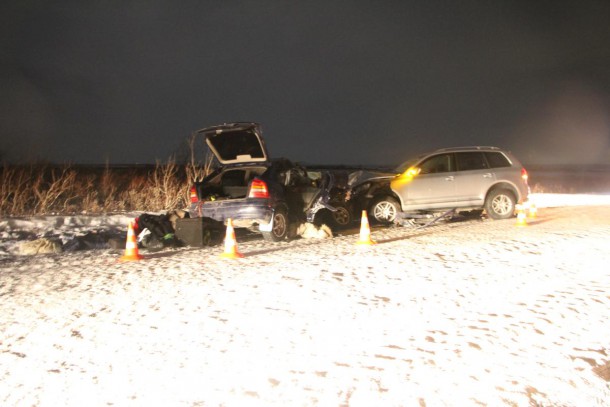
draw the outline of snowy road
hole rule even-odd
[[[604,368],[610,360],[610,268],[610,206],[544,208],[527,227],[515,227],[515,220],[458,222],[421,230],[395,228],[374,230],[375,247],[355,246],[356,234],[327,240],[300,240],[276,245],[257,240],[237,243],[245,259],[227,260],[219,258],[219,247],[158,252],[137,263],[118,263],[119,251],[101,250],[13,258],[0,264],[0,404],[4,406],[111,405],[345,406],[396,405],[531,405],[601,406],[610,404],[610,386]]]

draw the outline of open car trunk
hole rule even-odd
[[[267,167],[246,167],[244,168],[230,168],[221,173],[217,177],[213,177],[209,182],[200,184],[198,192],[200,199],[207,201],[214,201],[226,199],[233,199],[246,198],[248,193],[248,188],[249,184],[254,178],[262,175],[267,169]]]

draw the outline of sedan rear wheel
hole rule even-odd
[[[268,241],[278,242],[286,239],[288,234],[288,222],[287,215],[286,211],[282,208],[277,208],[273,216],[273,223],[272,228],[270,232],[262,232],[263,238]]]
[[[390,197],[383,197],[383,198],[376,200],[374,204],[372,205],[370,210],[370,214],[374,220],[380,223],[387,223],[385,224],[393,223],[397,218],[398,214],[400,211],[400,206],[398,202],[394,198]]]

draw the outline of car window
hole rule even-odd
[[[505,155],[500,152],[484,152],[490,167],[493,168],[510,167],[511,165],[510,161],[508,159]]]
[[[488,165],[482,152],[460,152],[456,154],[457,158],[457,165],[458,171],[477,170],[483,169],[487,169]]]
[[[418,158],[413,158],[406,161],[399,165],[399,166],[395,168],[394,172],[398,174],[405,172],[407,170],[418,162],[421,157],[416,157]]]
[[[428,158],[422,162],[419,166],[421,170],[421,174],[441,173],[446,172],[454,171],[453,154],[440,154]]]

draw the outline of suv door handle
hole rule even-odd
[[[454,181],[454,176],[448,176],[443,180],[448,181]]]
[[[482,175],[484,176],[482,177],[487,178],[492,178],[492,174],[490,173],[486,173]]]

